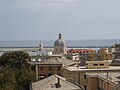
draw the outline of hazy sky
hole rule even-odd
[[[120,39],[120,0],[0,0],[0,41],[9,40],[52,40],[56,39],[59,32],[61,32],[66,40],[71,40],[88,39]]]

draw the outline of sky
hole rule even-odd
[[[0,0],[0,41],[19,40],[54,40],[57,38],[59,33],[62,33],[64,38],[67,40],[73,40],[94,39],[120,39],[120,0]]]

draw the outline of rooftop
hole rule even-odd
[[[39,81],[32,83],[32,90],[57,90],[55,89],[59,90],[83,90],[79,88],[81,87],[78,87],[78,86],[71,83],[67,81],[66,80],[66,79],[62,77],[55,74],[56,75],[53,75],[49,77]],[[56,86],[58,83],[58,77],[59,79],[59,87],[56,87]]]
[[[114,59],[111,63],[111,65],[113,65],[120,66],[120,59]]]
[[[118,82],[120,79],[120,72],[108,72],[104,73],[100,72],[99,73],[95,73],[91,72],[93,73],[87,73],[85,74],[91,77],[96,76],[102,79],[104,79],[108,81],[109,82],[111,82],[115,84],[118,84]]]
[[[105,60],[103,61],[86,61],[86,63],[93,63],[104,62],[109,62],[110,64],[111,60]]]
[[[101,68],[89,69],[85,67],[87,66],[78,66],[80,67],[75,66],[71,66],[66,68],[64,68],[70,71],[99,71],[97,70],[101,71],[105,70],[103,71],[107,70],[105,71],[112,70],[117,70],[115,71],[120,70],[120,67],[116,66],[109,66],[109,68]]]
[[[58,65],[62,65],[66,66],[76,64],[76,61],[71,60],[64,58],[60,58],[62,59],[56,58],[58,59],[49,59],[36,62],[30,62],[30,64],[44,65],[46,65],[50,64],[48,65],[52,64],[53,66],[53,64]]]
[[[52,64],[57,65],[62,65],[62,63],[55,59],[49,59],[47,60],[43,60],[36,62],[30,62],[30,64],[45,65],[54,65]]]
[[[96,51],[92,49],[70,49],[69,51],[68,49],[68,54],[69,52],[76,53],[91,53]]]

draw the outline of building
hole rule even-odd
[[[116,44],[112,46],[115,48],[115,52],[113,53],[114,55],[114,59],[120,59],[120,44]]]
[[[58,58],[54,59],[50,59],[38,61],[32,62],[34,61],[30,62],[29,63],[36,66],[36,80],[50,76],[54,74],[62,75],[62,71],[61,68],[64,67],[72,66],[76,64],[78,62],[75,61],[63,58],[60,59]]]
[[[120,90],[120,83],[119,85],[120,73],[119,75],[120,72],[119,72],[113,71],[115,72],[107,72],[101,73],[103,72],[93,73],[86,73],[86,75],[85,73],[87,82],[86,86],[86,90]]]
[[[95,55],[95,50],[91,49],[71,49],[67,51],[67,58],[69,58],[75,60],[86,60],[84,61],[89,60],[90,60],[90,61],[95,59],[91,57],[94,53]]]
[[[66,54],[67,52],[67,46],[65,42],[62,37],[62,34],[59,34],[59,38],[55,41],[54,45],[54,49],[53,53],[56,54]]]
[[[40,43],[39,46],[39,51],[42,51],[43,49],[43,43]]]
[[[68,53],[91,53],[95,52],[95,50],[91,49],[71,49],[66,52]]]
[[[49,59],[47,60],[46,60],[38,62],[34,62],[31,64],[35,64],[36,68],[36,80],[50,76],[54,74],[62,75],[60,74],[62,73],[61,70],[63,64],[57,60],[55,59]]]
[[[86,68],[90,69],[101,68],[109,68],[110,62],[106,61],[86,61]]]
[[[102,48],[98,50],[98,57],[103,60],[113,60],[113,55],[114,49],[112,48]]]
[[[118,72],[116,71],[120,72],[120,67],[115,66],[111,66],[107,67],[109,66],[103,66],[105,65],[109,65],[104,63],[107,63],[102,61],[101,62],[103,63],[99,64],[101,63],[99,61],[98,64],[96,60],[96,63],[91,64],[93,65],[92,68],[90,68],[87,66],[75,66],[65,67],[62,69],[63,73],[63,77],[65,77],[67,79],[68,78],[72,80],[76,80],[74,81],[76,82],[82,86],[85,90],[87,90],[86,84],[87,86],[87,82],[86,78],[85,73],[96,72],[94,73],[105,72]],[[98,67],[99,66],[95,67],[97,66],[95,65],[102,65]],[[91,62],[90,60],[89,62]],[[94,66],[95,68],[93,68]]]
[[[39,81],[35,82],[31,84],[30,90],[84,90],[79,86],[75,84],[77,83],[72,84],[74,83],[69,82],[64,78],[55,74],[51,76]]]
[[[98,60],[96,61],[100,60],[98,61],[105,60],[112,60],[113,58],[113,54],[112,49],[108,48],[102,48],[98,50],[90,49],[71,49],[67,51],[67,54],[68,58],[72,59],[76,60],[74,59],[78,60],[79,59],[80,60],[90,61],[94,61]]]
[[[43,51],[39,52],[32,52],[28,54],[31,56],[31,61],[35,62],[43,60],[54,59],[59,58],[63,58],[63,56],[59,54],[52,54],[52,52],[50,51]]]
[[[68,53],[64,56],[68,59],[73,60],[80,60],[80,58],[79,53]]]
[[[120,66],[120,44],[116,44],[114,45],[113,46],[114,50],[115,48],[115,52],[113,54],[113,60],[111,64],[112,65],[116,66]]]

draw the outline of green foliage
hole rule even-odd
[[[30,59],[30,57],[28,53],[26,53],[19,51],[13,51],[15,52],[5,53],[0,57],[0,68],[1,66],[0,70],[1,74],[0,72],[0,81],[4,81],[5,78],[5,81],[7,77],[7,81],[4,83],[1,82],[0,85],[0,90],[29,90],[29,86],[32,80],[34,80],[34,71],[31,70],[31,66],[28,62]],[[12,89],[5,89],[10,86],[11,86]],[[10,83],[9,85],[9,81],[11,81]],[[4,79],[3,77],[4,75]]]
[[[14,75],[14,71],[9,67],[11,66],[7,66],[5,67],[1,67],[0,70],[0,90],[15,90],[16,88],[16,83]]]

